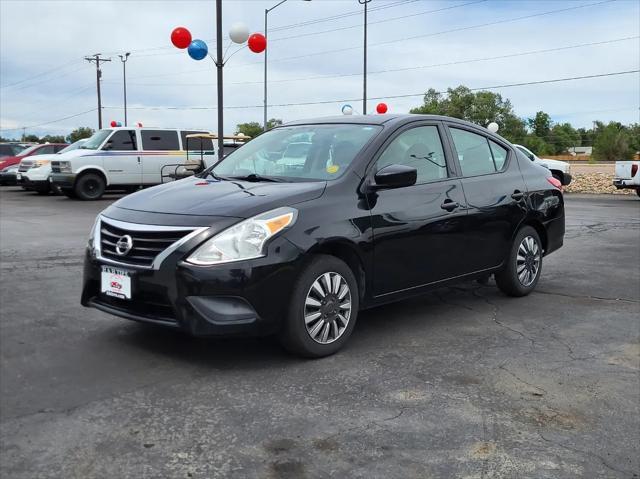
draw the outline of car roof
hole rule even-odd
[[[302,120],[297,120],[285,123],[283,126],[290,126],[310,124],[361,124],[378,125],[407,123],[413,121],[427,120],[436,121],[446,121],[458,123],[476,128],[482,128],[482,126],[463,120],[456,118],[439,115],[401,114],[378,114],[376,115],[341,115],[324,117],[320,117]]]

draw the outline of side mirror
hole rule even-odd
[[[375,185],[372,186],[376,189],[389,189],[406,187],[414,185],[417,179],[417,172],[416,168],[404,165],[395,164],[391,164],[377,171],[374,177],[375,181]]]

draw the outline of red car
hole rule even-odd
[[[19,164],[22,159],[29,156],[47,154],[53,154],[58,152],[69,145],[68,144],[62,143],[48,143],[46,144],[42,144],[34,145],[23,150],[14,156],[9,156],[5,157],[0,160],[0,171],[12,165]]]

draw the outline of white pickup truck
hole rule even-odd
[[[541,165],[550,170],[553,176],[564,186],[569,185],[572,179],[570,164],[567,162],[557,160],[540,158],[527,148],[518,144],[514,144],[514,146],[533,162]]]
[[[613,185],[618,189],[634,189],[639,197],[640,195],[640,161],[616,161],[615,166],[615,172],[613,181]]]

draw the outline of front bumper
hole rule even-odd
[[[618,189],[636,189],[640,188],[640,185],[632,183],[635,181],[632,179],[626,179],[614,178],[613,183],[614,186]]]
[[[18,184],[28,189],[41,190],[48,190],[50,186],[49,184],[49,180],[45,179],[46,180],[31,180],[30,178],[26,177],[24,173],[23,173],[18,181]]]
[[[52,173],[50,177],[51,179],[51,184],[55,186],[59,187],[63,189],[68,189],[73,188],[75,181],[76,175],[71,173]]]
[[[97,258],[88,249],[85,257],[82,304],[118,316],[133,320],[176,328],[195,336],[266,335],[277,331],[288,310],[290,292],[301,267],[302,259],[300,250],[282,236],[271,242],[267,256],[253,260],[207,267],[195,266],[182,260],[195,245],[187,243],[164,260],[158,269],[143,269],[122,265],[117,267],[129,271],[132,277],[132,300],[113,298],[100,293],[102,265],[115,266]]]
[[[17,184],[16,174],[2,173],[0,173],[0,185],[5,186],[13,186]]]

